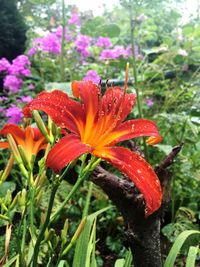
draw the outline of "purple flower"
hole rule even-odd
[[[120,46],[118,45],[114,47],[113,52],[115,56],[115,58],[119,58],[122,54],[123,56],[125,51],[123,46]]]
[[[150,107],[154,105],[154,102],[152,98],[147,98],[146,101],[147,106],[149,106]]]
[[[10,64],[8,60],[6,58],[2,58],[1,60],[0,58],[0,72],[8,72],[9,68],[10,68]]]
[[[71,16],[71,17],[68,22],[68,23],[72,25],[73,23],[73,25],[80,26],[80,21],[79,17],[77,13],[73,13]]]
[[[21,98],[20,98],[22,102],[27,103],[28,103],[32,100],[32,96],[21,96]]]
[[[75,41],[75,45],[78,52],[84,57],[88,57],[90,54],[88,50],[86,49],[90,46],[91,38],[91,37],[86,35],[78,34]]]
[[[4,113],[4,108],[2,107],[0,107],[0,113]]]
[[[120,57],[121,56],[125,56],[126,58],[127,51],[123,48],[125,47],[121,46],[118,45],[116,46],[112,49],[106,49],[101,52],[100,56],[100,60],[112,59],[116,59]]]
[[[23,83],[23,81],[15,76],[13,75],[7,75],[4,79],[4,83],[3,83],[5,88],[6,88],[11,92],[9,93],[14,93],[18,92],[21,87],[22,87]]]
[[[106,49],[102,51],[99,58],[100,60],[115,59],[116,57],[116,56],[112,49]]]
[[[20,108],[13,104],[12,103],[11,107],[7,108],[5,113],[6,117],[9,117],[8,122],[9,123],[19,124],[23,116],[22,112]]]
[[[61,50],[61,42],[59,37],[54,33],[49,33],[43,38],[35,38],[33,41],[33,48],[40,50],[44,52],[46,52],[54,54],[60,54]]]
[[[36,47],[32,47],[32,49],[31,47],[27,53],[28,56],[30,57],[36,54],[37,50]]]
[[[52,33],[48,33],[47,36],[42,39],[41,48],[43,52],[48,52],[54,54],[60,54],[61,50],[61,44],[60,39],[55,35],[57,34]]]
[[[83,80],[87,80],[88,81],[89,80],[94,82],[95,83],[99,84],[99,83],[101,79],[97,72],[94,70],[89,70],[86,74],[86,75],[83,79]]]
[[[95,44],[95,46],[100,47],[109,48],[112,44],[110,40],[110,38],[104,37],[102,37],[100,36]]]
[[[71,33],[69,29],[65,27],[65,40],[68,42],[70,42],[72,39]],[[59,38],[63,37],[62,36],[62,26],[59,26],[56,30],[55,35]]]
[[[30,90],[34,90],[34,88],[35,88],[33,84],[29,84],[28,87]]]
[[[0,102],[6,101],[8,98],[3,96],[0,96]]]
[[[31,73],[29,68],[31,64],[27,56],[25,55],[21,55],[17,57],[12,61],[12,64],[9,69],[9,74],[12,75],[18,75],[29,76]]]

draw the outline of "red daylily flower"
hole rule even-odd
[[[41,133],[38,128],[33,128],[30,126],[28,126],[24,129],[14,124],[6,124],[0,131],[0,135],[7,136],[7,134],[11,134],[15,141],[17,145],[21,145],[25,153],[27,161],[30,162],[32,155],[37,155],[40,150],[45,149],[46,149],[47,145],[46,139],[45,138]],[[8,142],[4,141],[5,142],[0,142],[0,148],[9,148],[10,146]]]
[[[125,89],[123,92],[120,87],[114,87],[108,88],[102,97],[98,86],[90,81],[84,81],[80,82],[74,81],[72,85],[73,96],[81,98],[81,103],[71,99],[63,92],[56,90],[52,92],[42,92],[24,108],[24,112],[25,116],[31,117],[32,110],[38,109],[47,113],[56,124],[62,128],[68,129],[71,133],[67,134],[56,143],[49,153],[47,158],[46,165],[51,168],[57,173],[70,162],[85,153],[90,153],[95,156],[102,158],[116,167],[133,181],[143,195],[146,202],[146,215],[148,216],[160,207],[162,196],[160,184],[157,176],[151,166],[139,155],[126,148],[114,146],[119,142],[141,136],[151,136],[150,144],[154,144],[158,142],[162,139],[154,122],[146,119],[137,119],[124,122],[127,116],[131,112],[135,99],[135,94],[127,94]]]

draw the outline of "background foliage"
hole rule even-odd
[[[62,89],[70,94],[70,84],[72,80],[89,79],[102,80],[102,89],[107,79],[123,85],[126,61],[130,62],[129,91],[135,91],[135,77],[140,93],[143,116],[155,120],[164,139],[162,143],[153,148],[148,148],[148,159],[153,166],[159,163],[162,158],[169,153],[173,146],[183,144],[182,150],[171,169],[172,176],[171,187],[172,200],[167,208],[162,228],[163,251],[163,258],[168,252],[170,245],[183,230],[198,230],[200,218],[199,194],[200,190],[200,118],[200,71],[200,38],[199,9],[196,15],[186,21],[182,21],[181,7],[185,1],[160,1],[156,0],[134,1],[120,1],[120,6],[113,7],[112,11],[105,10],[102,15],[94,17],[91,11],[81,12],[74,6],[65,6],[63,18],[61,1],[45,0],[41,1],[33,0],[17,1],[20,16],[17,12],[13,6],[12,24],[10,20],[10,15],[6,15],[4,5],[13,5],[15,1],[1,1],[0,18],[0,43],[8,45],[7,40],[13,44],[13,50],[16,54],[5,52],[1,45],[0,58],[8,59],[8,67],[0,61],[0,74],[4,81],[0,98],[0,110],[1,126],[11,120],[22,124],[21,108],[33,97],[43,89]],[[90,239],[92,257],[93,248],[96,252],[97,266],[114,266],[114,262],[119,258],[124,258],[126,249],[120,241],[123,234],[123,221],[121,215],[114,209],[106,209],[100,216],[93,215],[89,225],[92,231],[97,233],[97,241],[95,249],[94,239]],[[87,181],[62,213],[62,219],[56,227],[45,233],[49,242],[44,244],[40,253],[40,260],[46,267],[49,249],[57,255],[59,247],[66,242],[60,233],[65,230],[68,240],[72,237],[80,221],[86,202],[86,196],[88,192],[88,183]],[[9,208],[18,193],[22,194],[27,189],[16,165],[7,180],[0,185],[0,200],[1,214],[5,215],[5,206]],[[9,254],[9,260],[16,255],[17,238],[22,237],[18,232],[18,228],[22,229],[19,223],[21,205],[19,199],[17,204],[10,212],[9,216],[14,225]],[[92,192],[89,215],[106,207],[111,204],[105,194],[94,185]],[[48,179],[38,199],[38,213],[37,224],[41,224],[43,214],[47,207],[47,200],[49,196],[49,183]],[[72,181],[64,181],[57,195],[54,208],[64,200],[74,179],[79,171],[78,166],[71,175]],[[0,166],[3,171],[10,154],[2,150],[0,156]],[[1,232],[0,247],[3,248],[6,221],[2,220],[0,227]],[[11,61],[14,57],[24,53],[28,59],[19,64]],[[70,267],[73,261],[74,246],[66,256]],[[134,33],[134,60],[131,51],[131,26]],[[8,75],[14,76],[18,81],[10,81],[5,87],[5,80]],[[184,256],[177,259],[177,266],[184,266]],[[65,38],[62,44],[62,30],[61,26],[64,21],[65,27]],[[130,116],[135,117],[139,116],[137,106]],[[25,30],[27,39],[25,52],[23,47]],[[182,255],[185,255],[190,244],[189,240],[187,247],[182,249]],[[26,250],[30,252],[29,240],[25,243]],[[18,25],[20,30],[11,37],[11,33],[15,30]],[[137,70],[137,78],[132,73],[135,66]],[[99,37],[108,38],[101,41],[98,45]],[[137,145],[144,149],[143,145],[137,140]],[[0,258],[5,252],[0,249]]]

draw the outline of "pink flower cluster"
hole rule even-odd
[[[119,58],[121,56],[125,58],[126,58],[130,55],[131,51],[130,47],[127,47],[126,49],[122,46],[117,45],[117,46],[113,47],[115,48],[110,49],[106,49],[102,51],[99,58],[100,60],[115,59]]]
[[[61,50],[61,45],[60,38],[54,33],[49,33],[43,38],[38,38],[34,39],[33,43],[33,47],[28,51],[28,56],[33,56],[37,51],[41,51],[54,54],[60,54]]]
[[[88,81],[88,80],[92,81],[97,84],[99,84],[99,83],[101,79],[97,72],[94,70],[89,70],[86,74],[86,75],[83,79],[83,80]]]
[[[30,67],[31,64],[27,56],[23,55],[19,55],[19,56],[15,58],[12,62],[12,65],[11,63],[6,60],[8,59],[2,58],[0,61],[0,72],[2,72],[6,75],[4,79],[3,84],[4,88],[8,89],[10,93],[15,93],[19,91],[23,84],[23,80],[21,79],[25,76],[26,77],[30,75],[31,74]]]
[[[8,123],[20,124],[18,123],[20,123],[23,116],[23,114],[20,108],[13,104],[5,111],[5,113],[6,117],[10,118],[8,119]]]
[[[101,35],[97,40],[95,44],[95,46],[100,47],[108,48],[112,46],[112,44],[110,38],[105,37],[101,37]]]
[[[130,45],[125,48],[123,46],[117,45],[110,49],[106,49],[101,51],[99,58],[101,60],[117,59],[121,57],[125,58],[129,58],[127,57],[131,56],[131,47]],[[139,47],[135,46],[134,51],[136,58],[138,58],[140,57],[139,53],[138,48]]]
[[[75,43],[76,48],[79,53],[84,57],[86,57],[90,56],[90,54],[88,50],[88,49],[91,44],[92,38],[90,36],[84,35],[83,35],[79,33],[76,38]]]
[[[8,118],[7,123],[11,123],[18,124],[20,123],[23,116],[22,109],[16,105],[15,104],[11,104],[10,107],[6,108],[0,107],[0,112],[3,117],[5,117],[4,116]],[[15,100],[21,105],[19,106],[25,106],[23,105],[29,103],[32,99],[32,97],[30,96],[21,96]],[[7,106],[9,101],[9,98],[4,96],[0,96],[0,106],[3,102],[4,106]],[[2,126],[0,121],[0,127]]]
[[[70,24],[73,25],[71,24],[78,26],[80,26],[80,19],[77,12],[76,12],[72,13],[72,14],[68,22],[68,24]]]

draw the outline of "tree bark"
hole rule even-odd
[[[93,173],[92,181],[104,190],[122,214],[126,226],[125,235],[125,245],[131,248],[133,257],[134,267],[162,267],[162,262],[160,244],[160,223],[164,208],[170,200],[169,190],[171,173],[165,169],[171,165],[175,157],[181,149],[181,145],[174,148],[170,154],[155,168],[155,170],[161,182],[163,193],[163,203],[161,208],[146,219],[144,216],[145,205],[142,194],[138,191],[133,182],[124,179],[120,179],[115,175],[107,171],[101,167],[97,167]]]

